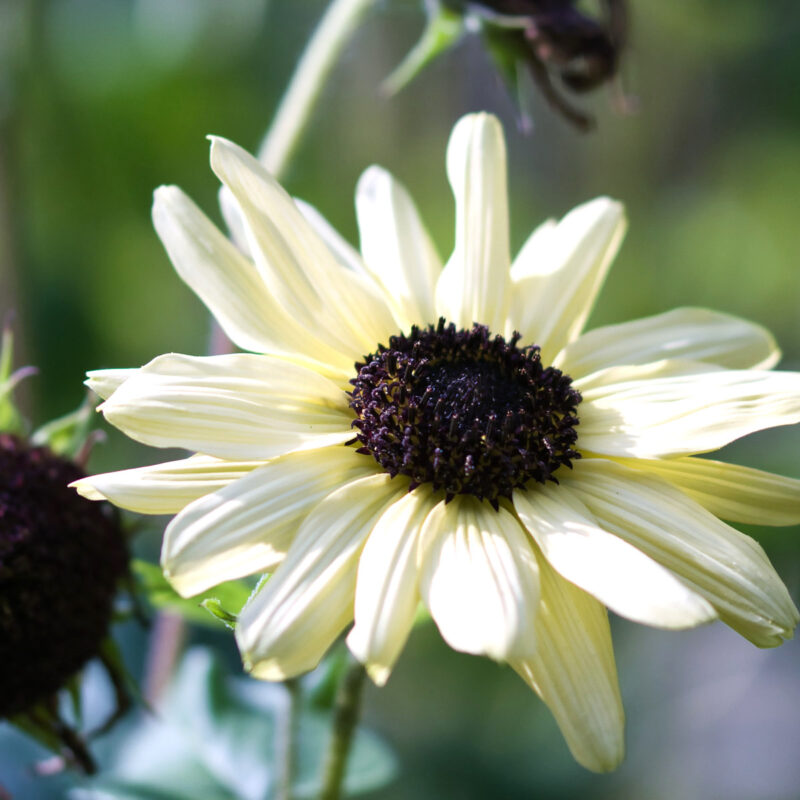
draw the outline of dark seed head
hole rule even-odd
[[[372,455],[391,476],[402,474],[411,478],[411,487],[428,482],[451,498],[456,494],[472,494],[495,505],[500,497],[511,497],[513,489],[525,487],[529,481],[556,480],[553,473],[576,458],[576,409],[581,399],[569,377],[552,367],[542,367],[538,346],[518,347],[519,333],[507,342],[501,335],[491,337],[487,327],[476,324],[469,330],[460,330],[440,319],[438,325],[391,337],[389,343],[357,364],[350,404],[357,416],[353,423],[360,446],[357,452]]]
[[[122,531],[110,506],[85,500],[67,485],[84,475],[78,467],[43,448],[33,448],[17,437],[0,433],[0,718],[24,712],[62,687],[97,652],[108,630],[117,581],[127,571],[128,553]]]

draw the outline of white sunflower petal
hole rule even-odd
[[[347,639],[348,646],[355,656],[364,663],[370,676],[377,685],[384,685],[413,625],[419,599],[417,557],[419,535],[426,518],[436,503],[423,485],[388,507],[376,524],[366,543],[359,562],[354,611],[355,624]]]
[[[231,340],[243,350],[287,354],[314,362],[318,369],[329,372],[333,366],[338,375],[348,374],[352,367],[352,360],[311,335],[288,316],[276,301],[254,266],[216,227],[178,187],[162,186],[155,193],[152,215],[155,228],[178,274],[206,305]]]
[[[301,525],[285,559],[260,592],[250,599],[239,616],[236,637],[246,667],[255,677],[267,680],[283,680],[314,668],[336,637],[353,617],[353,602],[359,554],[366,538],[385,509],[405,489],[384,473],[354,481],[335,491],[318,504]]]
[[[449,503],[440,502],[427,517],[421,537],[420,558],[421,566],[420,593],[443,637],[454,649],[475,654],[485,654],[497,660],[528,657],[536,647],[534,619],[539,597],[537,562],[532,547],[518,521],[502,507],[496,512],[487,504],[470,495],[458,495]]]
[[[627,466],[652,474],[668,481],[717,517],[734,522],[760,525],[783,526],[800,524],[800,480],[742,466],[701,458],[687,457],[682,458],[655,460],[633,459],[618,459]]]
[[[791,636],[799,617],[786,588],[758,543],[722,522],[667,482],[608,461],[584,459],[576,463],[572,473],[564,475],[562,483],[576,492],[601,526],[638,548],[675,573],[684,582],[713,605],[724,622],[758,646],[775,646]]]
[[[554,364],[574,378],[618,365],[643,364],[664,359],[682,359],[712,363],[731,369],[768,369],[778,363],[780,352],[772,335],[763,327],[735,317],[701,308],[680,308],[665,313],[629,322],[594,329],[568,344],[556,358]]]
[[[352,449],[338,446],[318,450],[289,454],[273,460],[233,483],[192,503],[172,520],[165,532],[161,560],[165,574],[177,591],[185,597],[197,594],[219,583],[255,573],[268,571],[282,560],[302,520],[326,496],[339,487],[375,472],[372,459],[356,454]]]
[[[234,195],[245,219],[249,250],[270,291],[287,314],[316,336],[325,340],[352,360],[374,349],[376,342],[383,341],[396,330],[396,324],[378,286],[364,275],[343,267],[287,194],[256,159],[232,143],[216,137],[212,139],[211,167]]]
[[[436,322],[434,303],[436,282],[442,270],[441,261],[406,189],[387,172],[374,165],[364,172],[359,181],[356,192],[356,206],[362,253],[367,267],[385,288],[396,317],[406,329],[412,324],[422,325]]]
[[[88,388],[104,400],[108,399],[124,382],[138,372],[138,368],[114,368],[89,371],[85,383]]]
[[[567,214],[549,236],[548,255],[552,265],[541,267],[539,271],[517,281],[514,286],[507,328],[520,331],[525,344],[534,343],[540,345],[543,361],[551,363],[556,354],[568,343],[576,339],[584,327],[609,268],[624,235],[626,225],[623,206],[608,198],[602,197],[577,207]]]
[[[605,455],[644,458],[668,457],[706,452],[717,449],[736,439],[759,430],[800,422],[800,373],[785,372],[713,370],[708,373],[627,381],[589,388],[580,387],[584,402],[579,406],[580,426],[580,445],[583,450]]]
[[[314,230],[325,243],[333,255],[340,264],[351,271],[365,275],[369,274],[360,254],[350,243],[345,240],[315,207],[299,198],[295,197],[294,202],[300,212]]]
[[[548,219],[535,228],[523,245],[512,264],[510,274],[514,284],[528,277],[548,275],[562,266],[551,256],[556,240],[554,234],[557,228],[557,222],[553,219]]]
[[[437,314],[463,328],[470,328],[474,322],[486,325],[495,332],[502,333],[509,303],[510,283],[509,227],[506,176],[506,151],[502,128],[495,117],[481,112],[463,117],[455,126],[447,149],[447,171],[456,201],[456,229],[454,250],[438,281],[436,295]]]
[[[108,421],[136,440],[158,447],[179,447],[222,458],[239,460],[268,459],[288,452],[317,448],[351,439],[350,424],[352,418],[344,392],[328,379],[302,366],[275,358],[250,354],[198,357],[171,354],[157,358],[128,378],[100,408]]]
[[[120,507],[142,514],[176,514],[194,500],[218,490],[237,480],[263,465],[263,461],[229,461],[201,455],[196,455],[188,458],[142,467],[88,476],[69,484],[81,495],[92,500],[107,500]]]
[[[515,491],[514,505],[520,519],[534,538],[548,562],[565,578],[593,596],[613,611],[632,621],[669,629],[689,628],[714,620],[717,615],[710,603],[675,577],[671,572],[633,546],[601,528],[584,505],[567,486],[537,486],[533,492]]]
[[[705,374],[712,372],[723,372],[725,368],[706,362],[677,359],[665,359],[658,361],[637,365],[612,366],[575,379],[573,383],[574,387],[580,391],[583,396],[588,396],[591,390],[599,390],[605,387],[614,387],[636,381],[641,382],[664,378],[682,377]]]
[[[512,661],[512,666],[537,693],[552,712],[575,759],[586,768],[598,772],[612,771],[624,756],[624,713],[620,696],[615,662],[607,615],[602,605],[581,590],[564,580],[545,562],[540,567],[541,599],[536,620],[538,645],[535,655],[523,661]]]

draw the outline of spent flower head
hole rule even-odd
[[[101,409],[109,421],[140,442],[194,451],[187,459],[85,478],[75,485],[83,495],[146,513],[175,513],[163,540],[162,565],[173,586],[187,597],[227,580],[259,572],[273,573],[239,615],[236,637],[248,670],[257,677],[279,681],[313,668],[346,627],[348,645],[378,684],[387,680],[423,602],[446,641],[455,649],[508,662],[550,707],[577,761],[595,771],[612,769],[623,755],[623,717],[606,608],[637,622],[673,630],[721,620],[759,646],[775,646],[792,635],[799,613],[759,544],[722,521],[783,525],[800,522],[800,481],[699,457],[753,431],[800,422],[800,373],[771,372],[779,354],[772,336],[760,326],[706,309],[686,308],[585,332],[587,319],[625,230],[621,204],[601,197],[535,229],[515,259],[510,258],[504,138],[497,119],[480,113],[458,121],[447,149],[447,172],[456,200],[455,247],[443,265],[407,191],[388,172],[373,166],[360,179],[355,197],[362,252],[356,253],[312,208],[292,200],[255,159],[229,141],[213,139],[210,164],[225,186],[223,201],[239,246],[234,246],[178,187],[163,187],[155,193],[154,224],[176,268],[245,353],[206,357],[165,354],[141,368],[90,372],[89,383],[105,400]]]

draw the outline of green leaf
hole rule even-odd
[[[409,52],[401,63],[384,82],[382,88],[385,93],[391,96],[397,93],[421,73],[434,59],[457,43],[461,38],[465,30],[463,16],[455,11],[441,6],[437,1],[429,5],[427,24],[418,42]]]
[[[31,441],[35,446],[46,446],[56,454],[73,459],[76,458],[90,434],[91,425],[94,417],[92,404],[87,396],[81,405],[75,410],[43,425],[32,434]]]
[[[209,598],[202,601],[199,605],[213,616],[218,619],[228,628],[232,630],[235,629],[238,617],[223,608],[218,598]]]
[[[163,575],[161,568],[157,565],[136,558],[131,567],[138,584],[152,606],[158,609],[165,609],[176,612],[191,622],[214,627],[216,622],[204,605],[205,601],[213,601],[218,607],[231,610],[224,613],[232,616],[240,611],[251,594],[252,588],[248,582],[241,580],[224,583],[193,598],[183,598],[175,591]]]

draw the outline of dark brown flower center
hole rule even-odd
[[[448,500],[458,493],[472,494],[497,506],[499,497],[511,497],[513,489],[525,487],[529,481],[556,481],[555,470],[580,456],[575,449],[577,417],[575,411],[582,397],[571,385],[571,379],[556,368],[542,366],[538,346],[518,347],[520,335],[515,333],[508,342],[500,334],[492,337],[486,326],[476,324],[469,330],[459,330],[441,318],[437,326],[413,327],[409,335],[399,334],[357,364],[350,404],[357,417],[353,422],[360,453],[371,455],[391,475],[408,475],[412,489],[426,481],[443,490]]]

